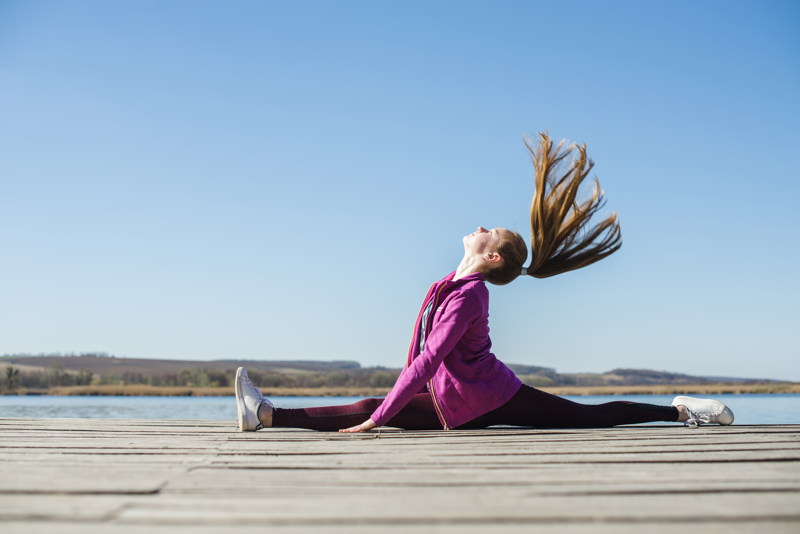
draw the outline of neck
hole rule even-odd
[[[481,264],[473,257],[464,256],[461,261],[457,268],[453,279],[454,281],[469,275],[476,272],[480,272]]]

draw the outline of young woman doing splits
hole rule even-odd
[[[586,155],[586,145],[563,148],[563,142],[555,146],[547,134],[540,134],[538,148],[526,140],[535,168],[535,191],[531,207],[532,261],[524,268],[529,253],[521,235],[504,228],[485,229],[481,227],[463,238],[464,254],[455,271],[433,284],[426,295],[416,322],[406,365],[386,399],[370,398],[349,405],[285,410],[272,405],[250,381],[244,368],[238,368],[235,384],[240,431],[252,431],[270,427],[304,428],[322,431],[361,432],[385,425],[405,429],[478,429],[496,425],[506,425],[547,428],[588,428],[660,421],[683,422],[693,427],[705,423],[732,424],[734,414],[723,404],[713,400],[679,396],[668,406],[619,401],[596,405],[579,404],[524,385],[491,351],[488,321],[489,295],[485,282],[503,286],[524,275],[543,278],[585,267],[610,255],[621,247],[620,229],[614,213],[594,224],[589,221],[605,205],[598,181],[587,200],[578,200],[578,190],[594,164]]]

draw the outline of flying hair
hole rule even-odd
[[[582,184],[595,164],[587,156],[585,144],[564,147],[564,140],[555,146],[547,133],[540,133],[538,146],[534,147],[535,140],[529,137],[523,139],[531,155],[535,173],[535,189],[530,211],[531,225],[531,263],[525,267],[528,256],[528,246],[518,233],[509,231],[509,236],[500,240],[496,249],[503,260],[501,264],[485,272],[486,280],[494,285],[506,285],[521,275],[545,278],[584,267],[607,257],[621,247],[621,230],[614,213],[595,223],[591,220],[605,204],[604,195],[596,178],[593,191],[586,199],[580,199]]]
[[[595,177],[593,192],[583,199],[579,198],[581,186],[593,167],[595,162],[588,158],[585,144],[573,144],[565,149],[563,139],[556,146],[546,132],[539,132],[538,146],[534,147],[535,139],[525,136],[524,142],[531,155],[535,173],[535,189],[530,211],[531,225],[531,263],[522,273],[538,278],[545,278],[585,267],[602,259],[617,251],[621,246],[621,230],[615,213],[595,222],[591,220],[605,205],[604,193],[601,189],[599,180]]]

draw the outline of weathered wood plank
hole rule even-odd
[[[592,521],[672,521],[677,515],[703,523],[711,517],[728,522],[740,519],[800,520],[798,494],[779,492],[746,492],[726,494],[686,494],[605,496],[528,494],[524,489],[515,491],[469,488],[454,494],[433,489],[416,488],[399,494],[395,491],[352,492],[336,495],[328,491],[321,495],[299,492],[287,495],[277,493],[268,498],[261,496],[185,496],[165,495],[157,500],[135,503],[121,511],[119,520],[125,522],[248,524],[260,521],[275,524],[369,523],[374,525],[433,522],[456,524],[480,521],[486,524],[497,524],[509,521],[537,524],[567,520],[587,522]]]
[[[768,521],[739,521],[728,523],[690,522],[676,518],[667,529],[663,522],[583,522],[579,521],[532,524],[507,522],[488,525],[482,522],[451,525],[439,523],[397,524],[386,525],[358,524],[331,524],[283,525],[265,520],[257,524],[235,525],[235,533],[240,534],[262,534],[266,531],[272,534],[374,534],[377,530],[386,534],[405,534],[409,533],[428,534],[484,534],[488,532],[500,534],[584,534],[588,532],[596,534],[643,534],[671,532],[684,529],[693,533],[716,534],[744,533],[767,534],[796,534],[800,529],[800,522]],[[147,533],[190,534],[217,534],[230,531],[221,525],[168,525],[158,526],[133,523],[126,524],[118,521],[107,524],[99,524],[94,522],[74,521],[55,524],[50,521],[14,521],[3,523],[3,534],[29,534],[33,532],[46,532],[50,534],[106,534],[109,530],[117,534],[141,534],[145,528]]]
[[[85,465],[59,466],[51,466],[46,461],[33,464],[0,465],[0,495],[29,494],[93,494],[98,495],[129,494],[156,494],[165,486],[176,469],[171,465],[163,468],[123,465],[115,465],[89,466]]]

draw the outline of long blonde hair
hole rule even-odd
[[[535,189],[530,211],[531,227],[531,262],[524,273],[537,278],[544,278],[585,267],[610,255],[621,247],[621,229],[614,213],[592,224],[591,218],[605,206],[604,194],[596,177],[593,192],[584,200],[579,199],[581,186],[595,164],[587,157],[586,144],[574,144],[564,149],[564,140],[555,145],[547,133],[540,132],[538,146],[534,147],[534,139],[525,136],[524,142],[531,155],[535,173]],[[509,283],[522,273],[522,268],[527,258],[527,247],[519,234],[514,233],[511,238],[498,244],[498,252],[504,259],[502,265],[486,274],[487,281],[500,285]]]

